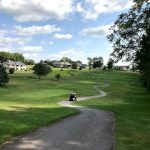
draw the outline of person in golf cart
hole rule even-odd
[[[77,100],[76,93],[72,92],[69,97],[69,101],[76,101]]]

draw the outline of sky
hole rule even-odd
[[[106,35],[109,34],[109,28],[118,17],[118,15],[128,10],[133,4],[132,0],[0,0],[0,51],[17,52],[22,53],[26,59],[34,59],[36,62],[47,59],[54,60],[54,59],[58,60],[64,57],[68,57],[75,61],[80,59],[83,63],[87,63],[87,57],[96,57],[103,56],[105,64],[109,57],[109,55],[113,50],[111,43],[108,42]]]

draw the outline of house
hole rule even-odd
[[[86,64],[82,64],[81,62],[77,62],[77,68],[86,68],[88,66]]]
[[[71,64],[67,62],[54,61],[56,62],[53,63],[53,67],[60,68],[66,68],[71,67]]]
[[[7,68],[5,69],[14,68],[16,70],[23,70],[23,71],[27,70],[27,68],[24,63],[17,61],[17,62],[9,60],[4,62],[3,61],[3,66]]]
[[[124,71],[130,71],[130,66],[121,66],[121,69]]]
[[[82,63],[81,62],[77,62],[77,68],[82,68]]]

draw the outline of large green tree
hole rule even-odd
[[[8,84],[9,79],[8,74],[5,69],[1,64],[0,67],[0,86],[5,85],[7,82]]]
[[[114,60],[111,58],[110,58],[107,63],[107,68],[108,70],[112,70],[114,65]]]
[[[40,62],[40,63],[35,64],[34,68],[33,66],[34,74],[36,74],[39,78],[40,80],[41,76],[47,76],[51,71],[52,73],[52,68],[48,65],[44,63]]]
[[[36,62],[32,59],[25,59],[25,61],[24,61],[26,65],[34,65],[35,63]]]
[[[145,86],[150,88],[149,76],[150,72],[149,67],[145,67],[150,65],[150,59],[145,59],[146,57],[150,57],[149,50],[150,52],[149,39],[150,33],[149,35],[150,29],[150,0],[134,0],[134,4],[130,10],[126,13],[121,14],[115,22],[113,26],[111,28],[110,34],[111,33],[108,37],[109,41],[113,43],[113,46],[114,50],[112,54],[113,58],[114,56],[115,61],[117,61],[124,58],[126,61],[130,61],[134,64],[137,64],[142,74],[144,83],[146,82]]]
[[[93,68],[102,68],[103,66],[103,61],[104,63],[103,58],[104,57],[99,56],[101,57],[94,57],[93,60]]]

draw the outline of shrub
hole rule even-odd
[[[102,70],[105,71],[107,70],[107,66],[103,66]]]
[[[82,67],[80,67],[79,70],[82,70]]]
[[[77,69],[77,63],[75,62],[73,63],[72,64],[72,69]]]
[[[57,80],[57,81],[60,80],[61,76],[62,78],[61,74],[56,74],[55,77]]]
[[[0,86],[5,85],[7,82],[8,84],[9,79],[8,74],[3,66],[0,65]]]
[[[10,68],[9,71],[10,74],[14,74],[15,70],[14,68]]]

